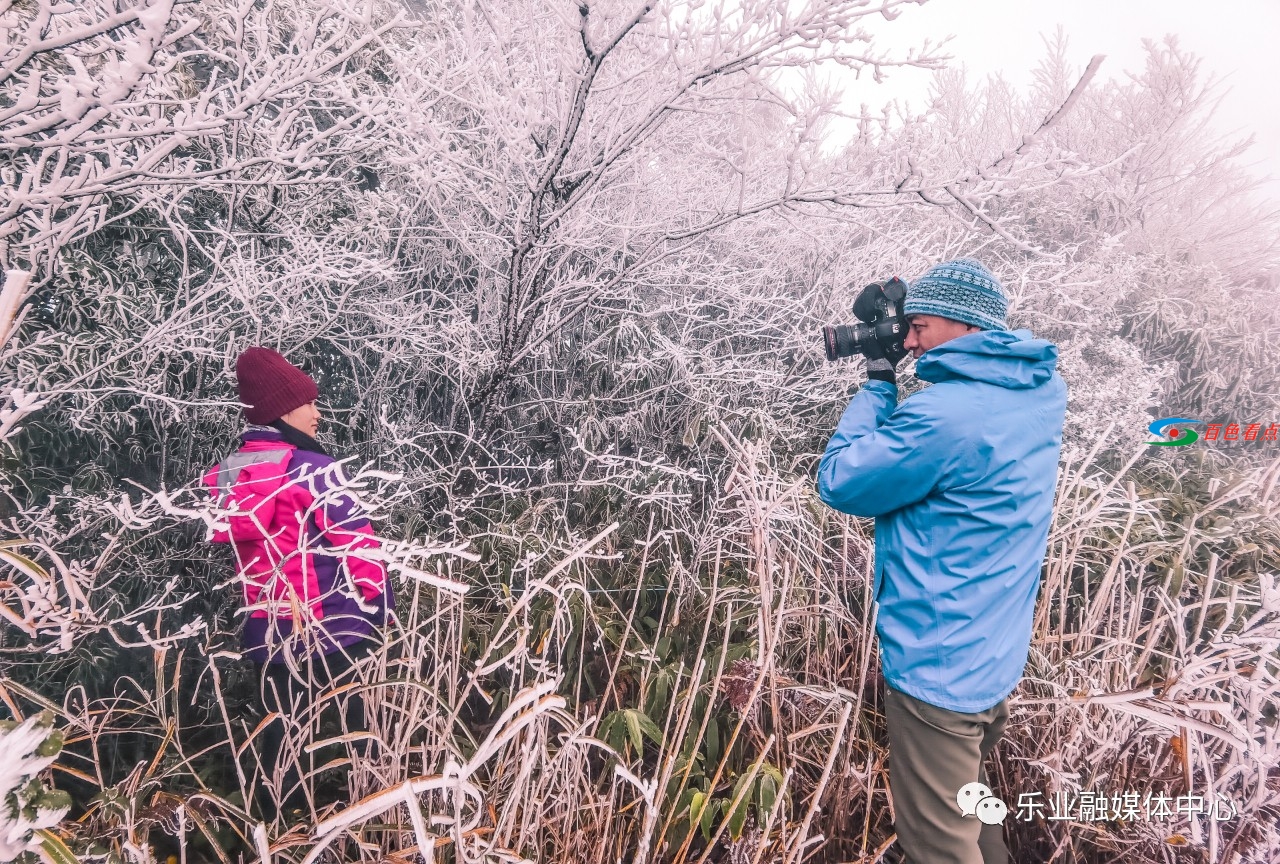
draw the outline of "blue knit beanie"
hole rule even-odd
[[[923,314],[940,316],[987,329],[1006,329],[1007,298],[999,281],[987,268],[975,259],[961,258],[933,266],[908,287],[904,308],[904,315]]]

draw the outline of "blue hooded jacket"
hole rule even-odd
[[[1057,348],[1027,331],[988,330],[957,337],[921,355],[915,374],[933,385],[897,404],[897,386],[872,379],[857,393],[843,415],[819,465],[817,483],[820,498],[835,510],[875,519],[875,594],[883,674],[889,686],[927,703],[957,712],[974,713],[993,707],[1012,691],[1023,674],[1029,648],[1035,601],[1050,527],[1067,393],[1056,367]]]

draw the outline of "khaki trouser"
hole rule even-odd
[[[987,784],[984,760],[1001,736],[1008,714],[1006,701],[978,714],[959,713],[934,706],[890,688],[886,688],[886,713],[890,745],[889,776],[898,842],[905,854],[904,864],[1007,864],[1008,853],[1004,843],[1002,825],[986,825],[973,816],[962,816],[956,800],[958,790],[974,780]]]

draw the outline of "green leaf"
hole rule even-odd
[[[703,810],[707,802],[708,796],[704,792],[693,789],[688,808],[690,826],[697,824],[701,818]]]
[[[682,788],[700,788],[708,791],[705,773],[703,767],[703,756],[699,753],[694,755],[691,765],[690,758],[687,754],[682,752],[676,759],[670,780],[668,798],[674,795]],[[689,773],[685,776],[686,769]]]
[[[737,806],[730,815],[728,821],[728,827],[732,840],[740,839],[751,800],[751,794],[743,794]],[[727,806],[732,806],[733,801],[738,799],[746,784],[751,774],[743,774],[737,781]]]
[[[700,829],[705,841],[710,842],[711,838],[713,822],[717,814],[722,810],[726,803],[723,799],[713,799],[703,809],[700,820]]]
[[[44,741],[39,744],[35,751],[37,756],[44,758],[58,755],[64,747],[64,734],[62,730],[53,730]]]
[[[45,810],[64,810],[70,808],[72,804],[71,796],[66,791],[57,789],[43,789],[36,800],[38,807]]]
[[[627,709],[625,713],[625,720],[630,739],[635,750],[638,754],[643,752],[643,744],[641,726],[638,718],[640,713],[632,709]]]
[[[720,755],[720,747],[718,721],[713,717],[708,723],[705,736],[707,763],[714,764],[719,761]]]
[[[758,818],[762,824],[772,810],[777,796],[778,785],[770,774],[762,773],[757,782],[757,790]]]
[[[602,722],[600,728],[600,739],[621,755],[625,741],[627,732],[624,719],[624,712],[620,710],[614,710]]]
[[[35,830],[35,835],[40,838],[41,849],[53,864],[79,864],[79,860],[57,835],[46,829]]]
[[[667,707],[670,693],[671,674],[665,669],[655,677],[647,708],[650,714],[659,714]]]
[[[663,745],[663,736],[660,727],[644,713],[636,709],[634,712],[637,718],[642,733],[652,741],[656,745],[660,747]]]
[[[6,549],[0,552],[0,561],[4,561],[26,575],[38,581],[47,581],[49,577],[48,571],[27,556]]]

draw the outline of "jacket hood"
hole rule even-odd
[[[916,374],[920,379],[934,383],[962,379],[974,380],[1010,389],[1033,389],[1049,381],[1055,372],[1058,353],[1056,346],[1046,340],[1034,338],[1029,330],[985,330],[955,338],[923,354],[916,363]]]

